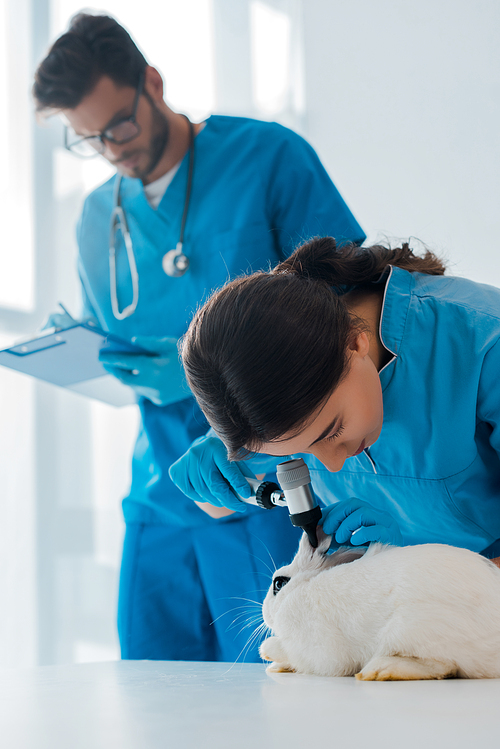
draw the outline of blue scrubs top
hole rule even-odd
[[[354,496],[391,513],[398,521],[405,544],[436,542],[482,551],[500,536],[500,290],[461,278],[413,273],[393,267],[387,282],[380,329],[382,343],[395,357],[380,371],[384,408],[383,428],[379,439],[366,451],[345,461],[341,472],[330,474],[314,456],[303,456],[310,466],[314,490],[326,505]]]
[[[212,291],[236,275],[268,267],[289,255],[296,244],[313,235],[334,235],[338,241],[349,240],[361,243],[366,237],[311,148],[299,135],[277,124],[232,117],[211,116],[195,140],[195,165],[191,198],[185,232],[184,251],[191,261],[189,271],[181,278],[170,278],[162,271],[162,256],[178,243],[186,190],[188,159],[187,154],[156,211],[149,206],[139,179],[123,178],[120,196],[131,234],[139,277],[139,299],[136,311],[128,319],[116,320],[111,311],[108,256],[109,225],[113,204],[114,177],[87,197],[78,228],[79,267],[84,293],[84,313],[95,317],[103,328],[128,339],[136,335],[179,337],[185,332],[195,310]],[[134,453],[131,491],[123,504],[126,522],[165,523],[185,527],[212,526],[215,522],[177,489],[168,476],[168,467],[189,448],[193,440],[208,430],[207,423],[192,397],[166,407],[158,407],[146,399],[140,398],[142,425]],[[117,272],[120,310],[132,301],[131,280],[124,247],[118,243]]]

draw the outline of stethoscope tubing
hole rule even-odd
[[[188,170],[187,185],[180,231],[179,243],[182,247],[184,239],[184,233],[189,207],[192,188],[194,169],[195,152],[194,145],[194,129],[193,124],[188,118],[189,130],[189,159]]]
[[[125,212],[121,204],[120,189],[123,175],[118,174],[115,182],[113,194],[113,209],[110,221],[109,254],[110,294],[112,311],[115,318],[121,320],[131,316],[136,310],[139,298],[139,279],[132,241]],[[162,266],[168,276],[175,277],[183,275],[189,266],[189,261],[183,252],[184,235],[191,195],[194,170],[194,128],[192,122],[188,119],[190,135],[189,146],[189,157],[187,185],[181,224],[179,240],[175,249],[170,251],[164,256]],[[116,265],[116,245],[115,240],[117,226],[121,229],[125,245],[132,284],[132,302],[122,310],[119,309]],[[183,260],[184,270],[177,272],[176,260]],[[172,264],[164,262],[172,254]]]
[[[119,191],[122,178],[122,175],[118,175],[115,186],[116,199],[112,214],[110,228],[109,259],[110,285],[110,292],[112,311],[116,319],[121,320],[126,318],[133,314],[137,306],[139,297],[139,280],[131,236],[129,231],[125,213],[120,203]],[[132,285],[132,302],[120,312],[117,295],[116,254],[115,234],[117,225],[121,227],[123,237],[126,249],[129,266]]]

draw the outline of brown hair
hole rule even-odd
[[[86,95],[90,93],[100,78],[105,75],[121,86],[137,87],[141,74],[147,66],[146,60],[126,30],[111,16],[79,13],[72,20],[68,30],[55,41],[44,60],[40,64],[35,74],[33,94],[38,112],[53,109],[74,109]]]
[[[261,445],[301,428],[313,412],[336,388],[348,371],[348,344],[358,321],[353,321],[342,297],[347,291],[368,286],[379,279],[388,265],[434,275],[442,275],[445,270],[443,263],[429,250],[421,257],[415,255],[407,243],[394,250],[380,245],[365,248],[349,243],[338,247],[332,237],[312,239],[301,246],[286,260],[269,272],[260,272],[234,280],[218,290],[196,314],[184,338],[182,356],[189,384],[208,421],[227,446],[230,459],[240,459]]]

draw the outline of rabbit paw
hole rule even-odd
[[[262,659],[268,661],[273,661],[267,668],[267,671],[276,673],[285,672],[294,672],[293,668],[288,662],[288,658],[280,640],[276,637],[273,636],[266,639],[259,647],[259,653]]]
[[[395,655],[374,657],[360,672],[355,675],[357,680],[376,680],[380,681],[397,680],[415,680],[451,678],[457,675],[457,669],[453,664],[427,659],[421,659],[416,657]]]
[[[293,669],[289,664],[276,662],[272,661],[266,668],[266,672],[273,673],[295,673],[295,669]]]

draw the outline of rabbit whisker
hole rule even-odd
[[[263,546],[269,557],[274,569],[270,570],[272,575],[277,568],[273,557],[268,547],[263,540],[254,534],[250,534],[259,541]]]
[[[224,616],[228,615],[235,611],[239,609],[245,609],[240,615],[245,615],[248,611],[248,604],[242,604],[242,605],[234,607],[223,612],[210,623],[211,625],[215,623]],[[260,612],[262,607],[262,603],[255,606]]]
[[[227,670],[224,675],[228,673],[238,662],[241,656],[243,655],[241,663],[242,665],[248,652],[254,643],[256,641],[263,638],[265,631],[269,629],[265,623],[266,622],[262,622],[249,637],[247,641],[240,652],[232,665]]]
[[[261,618],[261,615],[255,615],[252,617],[245,617],[245,614],[240,614],[230,623],[226,629],[226,632],[238,626],[242,625],[240,630],[238,632],[239,635],[243,629],[254,624]],[[241,620],[242,618],[244,623],[250,621],[250,624],[242,624]]]

